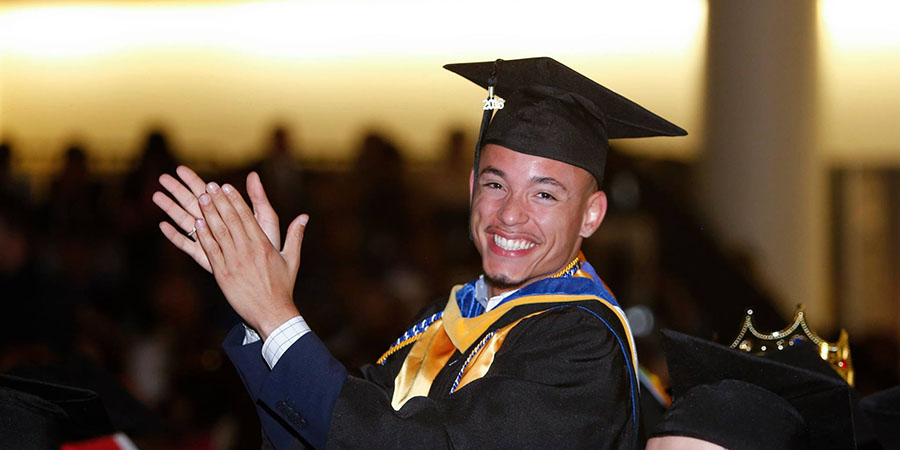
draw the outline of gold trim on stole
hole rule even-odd
[[[516,306],[538,303],[558,303],[588,300],[599,301],[612,310],[623,325],[630,345],[634,367],[637,367],[635,351],[628,324],[620,310],[604,299],[591,295],[555,295],[551,294],[523,297],[503,304],[488,312],[472,318],[463,318],[456,302],[456,292],[463,286],[459,285],[453,288],[442,318],[434,322],[420,335],[413,345],[394,381],[394,390],[391,403],[394,409],[398,410],[411,398],[417,396],[427,396],[435,378],[456,350],[464,352],[496,322],[504,314]],[[494,336],[484,345],[468,364],[456,390],[467,384],[484,376],[489,369],[497,352],[501,347],[509,331],[523,320],[547,311],[543,310],[527,315],[496,331]]]
[[[452,290],[442,317],[443,327],[456,348],[461,352],[465,352],[480,337],[487,331],[490,326],[502,317],[505,313],[518,306],[539,303],[562,303],[588,300],[597,301],[603,304],[615,313],[625,331],[630,348],[634,367],[637,367],[637,356],[629,325],[622,311],[603,298],[592,295],[567,295],[551,294],[535,295],[518,298],[502,304],[489,312],[468,319],[462,316],[456,301],[456,292],[463,286],[457,285]]]
[[[395,379],[391,405],[397,411],[411,398],[417,396],[427,396],[434,379],[456,350],[446,333],[441,325],[441,320],[437,320],[428,327],[415,342],[404,360],[403,364]]]
[[[496,331],[487,344],[478,350],[478,354],[474,356],[465,369],[465,372],[459,382],[456,390],[460,389],[469,383],[483,377],[489,370],[496,354],[502,346],[509,332],[523,320],[547,312],[547,310],[542,310],[523,317],[515,321]]]

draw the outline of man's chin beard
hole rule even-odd
[[[507,290],[519,287],[523,281],[519,280],[513,280],[503,275],[493,275],[485,274],[484,276],[485,280],[489,286],[495,289],[500,290]]]

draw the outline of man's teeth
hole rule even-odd
[[[505,250],[511,251],[529,249],[535,246],[536,244],[532,242],[528,241],[524,239],[507,239],[496,234],[493,235],[494,243],[499,247]]]

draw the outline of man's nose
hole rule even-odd
[[[528,215],[525,208],[520,199],[519,199],[514,196],[509,196],[498,211],[498,215],[501,222],[506,225],[516,225],[524,223],[528,221]]]

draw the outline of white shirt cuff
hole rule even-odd
[[[262,350],[262,355],[271,370],[273,369],[282,355],[289,349],[291,345],[311,330],[304,320],[301,316],[295,316],[285,322],[274,330],[263,343]]]
[[[253,329],[244,323],[242,323],[245,330],[245,335],[242,344],[245,345],[253,343],[258,341],[261,339],[257,332]]]

